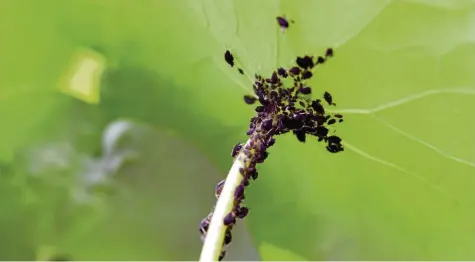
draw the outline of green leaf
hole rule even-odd
[[[473,148],[475,127],[470,119],[475,111],[473,100],[475,93],[473,73],[475,53],[470,39],[471,15],[475,7],[471,5],[459,5],[457,1],[446,1],[447,6],[432,5],[428,2],[395,1],[383,6],[383,1],[361,1],[352,9],[340,1],[334,3],[313,1],[288,8],[281,4],[281,13],[295,20],[295,24],[284,37],[294,44],[287,49],[296,55],[315,50],[323,50],[324,45],[336,46],[336,57],[317,72],[317,77],[312,83],[317,90],[332,92],[338,106],[335,111],[346,113],[345,123],[338,128],[338,134],[343,137],[347,150],[339,155],[329,155],[315,142],[300,145],[291,137],[279,138],[268,162],[262,167],[261,178],[250,190],[249,201],[252,209],[249,220],[251,231],[258,243],[267,242],[279,247],[289,249],[310,259],[406,260],[473,259],[475,238],[473,227],[473,217],[475,152]]]

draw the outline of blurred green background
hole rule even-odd
[[[245,141],[245,132],[253,110],[242,102],[242,96],[252,91],[250,81],[227,67],[223,59],[223,51],[230,48],[246,72],[267,74],[278,65],[290,66],[296,55],[323,53],[327,47],[335,48],[336,56],[317,72],[310,82],[316,94],[331,91],[338,106],[332,111],[345,113],[345,121],[337,130],[346,145],[345,153],[329,155],[322,145],[314,141],[299,144],[290,134],[279,137],[267,162],[260,167],[260,178],[248,189],[246,202],[250,208],[249,217],[234,230],[234,241],[226,260],[475,260],[475,44],[475,0],[301,0],[289,1],[258,0],[1,0],[0,5],[0,118],[2,122],[0,133],[0,260],[26,260],[45,259],[54,254],[65,254],[76,260],[197,260],[200,252],[199,223],[214,205],[214,184],[224,178],[232,162],[230,152],[235,143]],[[296,21],[285,33],[280,32],[275,20],[280,14]]]

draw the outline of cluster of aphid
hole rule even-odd
[[[296,65],[290,68],[278,68],[267,78],[257,75],[253,84],[254,95],[244,95],[244,103],[251,105],[260,102],[255,108],[257,116],[251,118],[248,132],[249,142],[245,145],[239,143],[232,149],[232,157],[236,158],[241,153],[245,155],[244,168],[239,169],[244,178],[242,182],[235,190],[235,199],[233,209],[224,219],[223,223],[227,228],[220,260],[224,258],[226,250],[232,239],[231,231],[233,226],[236,222],[236,218],[243,218],[248,214],[248,209],[242,205],[244,198],[244,190],[251,180],[256,180],[258,176],[256,165],[263,162],[269,155],[267,151],[275,142],[275,136],[292,132],[300,142],[305,142],[308,135],[316,137],[318,142],[323,141],[327,143],[326,148],[331,154],[343,151],[340,138],[335,135],[329,135],[328,126],[343,121],[343,116],[339,114],[326,114],[323,103],[320,99],[311,100],[312,88],[305,83],[313,76],[312,70],[324,64],[333,54],[333,50],[328,48],[324,56],[305,56],[296,58]],[[203,240],[206,235],[213,212],[211,212],[201,223],[200,230]],[[230,51],[226,51],[224,56],[225,60],[231,67],[235,67],[234,57]],[[333,99],[330,93],[324,91],[323,98],[329,106],[334,106]],[[285,18],[277,17],[277,21],[280,27],[284,29],[288,28],[289,23]],[[216,185],[215,196],[219,197],[225,181],[223,180]],[[283,83],[286,79],[292,82],[291,86]],[[244,74],[242,68],[237,68],[239,73]]]

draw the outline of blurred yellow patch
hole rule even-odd
[[[106,66],[106,58],[101,54],[93,50],[85,49],[86,50],[81,50],[75,53],[72,58],[68,70],[60,83],[60,90],[64,93],[91,104],[98,104],[100,101],[100,81]]]
[[[263,258],[268,261],[272,260],[273,261],[307,261],[309,260],[289,250],[281,248],[265,242],[260,245],[258,250],[261,255],[261,258]]]
[[[36,252],[36,261],[47,261],[55,254],[56,250],[57,249],[53,246],[48,246],[44,245],[39,247],[38,248]]]

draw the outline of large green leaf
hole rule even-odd
[[[0,27],[7,37],[0,43],[0,116],[4,121],[0,137],[0,160],[4,161],[14,175],[1,180],[9,190],[1,190],[2,206],[10,206],[9,213],[1,213],[2,219],[25,218],[13,222],[16,227],[32,226],[33,234],[17,234],[17,256],[9,248],[1,249],[3,258],[21,259],[42,245],[51,245],[80,259],[192,259],[198,256],[199,242],[196,227],[212,206],[213,183],[218,179],[214,167],[223,173],[231,166],[229,152],[233,144],[246,138],[243,134],[253,110],[242,103],[242,95],[251,91],[249,79],[234,72],[223,61],[224,50],[230,48],[248,74],[267,73],[277,65],[289,66],[297,54],[319,54],[330,46],[335,48],[336,56],[317,72],[311,83],[315,90],[332,92],[338,106],[335,110],[346,114],[345,122],[336,130],[346,143],[346,152],[331,156],[314,140],[302,145],[291,136],[279,137],[269,159],[261,168],[259,180],[249,188],[248,200],[251,210],[247,223],[261,259],[304,259],[450,260],[475,258],[474,212],[475,160],[473,114],[475,51],[471,42],[475,2],[462,0],[442,1],[309,1],[192,0],[134,1],[101,0],[61,1],[12,1],[0,2]],[[71,203],[65,191],[78,188],[74,179],[68,179],[60,186],[52,181],[62,176],[73,178],[85,168],[81,164],[83,154],[96,161],[101,148],[101,134],[108,123],[124,116],[158,127],[161,135],[147,135],[148,145],[141,140],[139,152],[146,154],[113,180],[118,193],[107,193],[101,209],[90,206],[67,209]],[[77,54],[84,50],[103,56],[106,67],[100,86],[99,106],[78,102],[64,94],[64,78],[70,76]],[[44,179],[31,178],[27,151],[64,142],[74,149],[67,168],[44,171]],[[279,30],[275,21],[276,15],[284,15],[296,21],[284,34]],[[161,132],[170,129],[200,149],[206,157],[195,152],[192,145],[185,146]],[[248,256],[248,252],[232,247],[231,254],[237,261]],[[11,228],[1,228],[4,236],[15,235]],[[208,161],[216,166],[200,169],[199,164]],[[196,195],[203,199],[193,204],[186,201]],[[169,190],[175,183],[188,190]],[[182,149],[169,158],[168,151],[176,148]],[[30,192],[32,200],[20,194],[19,190]],[[63,214],[65,208],[70,212],[56,219],[52,214]],[[170,226],[170,232],[164,232],[164,223]],[[177,156],[192,151],[182,159]]]

